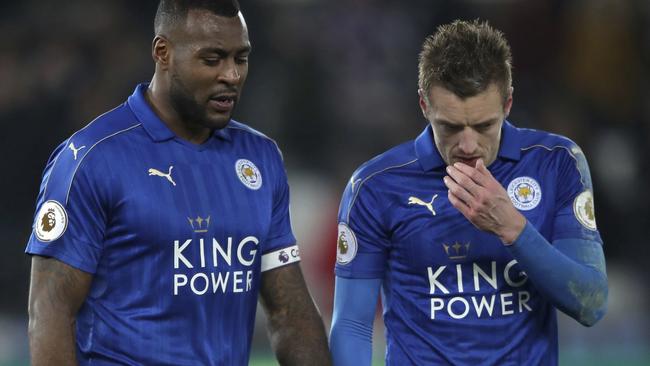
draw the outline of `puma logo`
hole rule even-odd
[[[355,185],[361,181],[362,179],[360,178],[355,181],[353,176],[352,178],[351,176],[350,181],[351,187],[354,192],[355,186]]]
[[[168,172],[166,174],[156,169],[152,168],[151,167],[148,171],[149,176],[158,176],[166,178],[173,186],[176,186],[176,184],[172,178],[171,174],[173,167],[174,166],[170,166]]]
[[[434,200],[436,199],[438,195],[437,194],[432,197],[432,198],[430,202],[426,202],[417,197],[411,196],[409,197],[408,204],[411,205],[415,204],[419,205],[424,206],[431,212],[434,217],[436,214],[435,210],[434,210],[432,205]]]
[[[75,147],[73,142],[71,142],[68,146],[72,151],[74,155],[74,160],[77,160],[77,157],[78,151],[86,147],[85,145],[78,148]]]

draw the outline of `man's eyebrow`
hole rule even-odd
[[[445,119],[435,118],[437,119],[434,119],[435,122],[440,124],[445,125],[456,127],[461,127],[465,125],[461,124],[454,123]]]
[[[482,127],[498,122],[498,118],[491,118],[475,124],[474,123],[474,127]]]
[[[206,54],[213,54],[211,53],[217,54],[221,56],[225,56],[229,54],[230,53],[226,50],[222,48],[216,47],[208,47],[204,48],[200,48],[199,53]],[[247,53],[251,52],[251,46],[244,46],[234,51],[234,54],[238,54]]]
[[[464,127],[467,125],[463,124],[454,123],[445,119],[437,118],[433,120],[437,123],[454,127]],[[490,118],[486,120],[474,124],[470,127],[478,127],[485,126],[494,123],[498,122],[498,118],[494,117],[495,118]]]

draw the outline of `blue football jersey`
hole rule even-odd
[[[388,365],[557,365],[557,326],[555,309],[539,293],[516,261],[496,236],[477,229],[449,202],[443,179],[446,165],[435,146],[432,130],[429,125],[416,139],[398,146],[362,165],[353,175],[344,193],[339,212],[336,275],[344,278],[382,279],[383,314],[387,340],[386,361]],[[488,168],[492,174],[506,189],[513,204],[548,241],[573,238],[601,241],[595,222],[591,182],[585,158],[578,146],[567,138],[539,131],[517,128],[505,121],[502,128],[501,143],[497,158]]]
[[[60,145],[51,156],[43,175],[32,234],[26,249],[27,253],[53,257],[94,276],[90,291],[77,316],[76,333],[80,365],[248,365],[261,272],[298,261],[299,256],[289,217],[289,189],[281,155],[274,141],[241,123],[230,121],[226,128],[215,131],[205,143],[196,145],[176,137],[156,115],[145,99],[147,84],[140,84],[125,103],[99,117]]]

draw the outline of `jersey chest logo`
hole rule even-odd
[[[162,177],[166,179],[174,186],[176,186],[176,184],[171,175],[172,173],[173,166],[169,166],[168,173],[164,173],[154,168],[150,168],[148,171],[149,176],[157,176]]]
[[[436,199],[438,195],[436,193],[429,202],[426,202],[419,198],[414,196],[410,196],[408,200],[408,204],[411,205],[418,205],[426,207],[426,209],[430,211],[434,217],[436,213],[433,207],[433,203],[435,199]]]
[[[507,188],[508,194],[514,206],[519,210],[526,211],[534,209],[541,202],[542,192],[540,185],[536,180],[530,177],[525,176],[523,177],[517,177],[510,182]]]
[[[258,190],[262,185],[262,176],[259,170],[254,163],[249,160],[245,159],[240,159],[236,161],[235,166],[236,173],[240,181],[247,187],[252,190]]]

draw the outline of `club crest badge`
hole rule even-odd
[[[349,263],[353,260],[356,255],[358,247],[357,246],[356,238],[352,230],[344,223],[339,223],[338,226],[337,249],[337,263],[344,265]]]
[[[593,195],[591,191],[587,190],[581,193],[575,198],[573,206],[574,212],[577,219],[582,225],[588,229],[593,230],[597,229],[595,217],[595,213],[593,199]]]
[[[54,200],[49,200],[42,205],[36,216],[36,220],[34,224],[34,232],[37,238],[42,242],[50,242],[56,240],[61,237],[67,228],[68,220],[67,212],[61,204]]]
[[[246,159],[240,159],[236,161],[235,166],[236,173],[239,179],[244,185],[250,189],[254,190],[258,190],[262,185],[262,177],[260,172],[256,165],[250,161]]]
[[[541,188],[539,184],[534,178],[524,176],[516,178],[511,181],[507,188],[508,194],[514,206],[521,211],[526,211],[531,210],[538,206],[541,200],[542,194]]]

